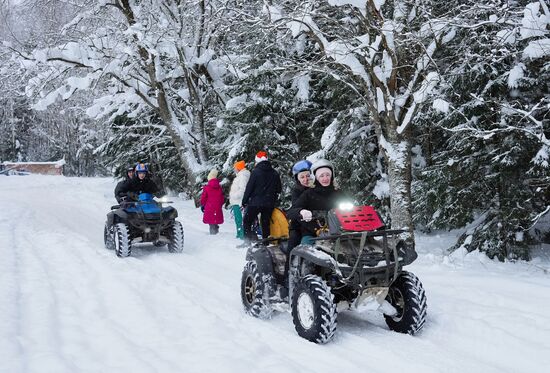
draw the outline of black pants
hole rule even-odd
[[[289,236],[287,250],[287,254],[290,254],[290,251],[295,247],[299,245],[302,237],[302,234],[300,229],[296,229],[292,227],[291,227],[289,231]]]
[[[269,237],[270,233],[270,223],[271,217],[274,207],[247,206],[243,220],[244,234],[247,239],[252,240],[257,239],[256,234],[252,230],[252,226],[259,213],[261,214],[260,223],[262,231],[262,236],[264,239]]]

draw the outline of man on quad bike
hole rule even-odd
[[[312,165],[316,186],[304,192],[290,211],[291,218],[300,220],[304,236],[301,243],[287,254],[283,244],[276,245],[259,242],[248,249],[241,282],[241,298],[246,312],[254,317],[267,318],[282,304],[289,303],[296,332],[303,338],[316,343],[326,343],[331,340],[336,330],[338,313],[344,310],[362,309],[379,310],[384,316],[386,323],[391,330],[403,333],[414,334],[420,331],[425,323],[427,311],[426,295],[419,279],[412,273],[403,270],[403,266],[410,264],[416,258],[407,254],[407,245],[400,235],[406,231],[389,229],[371,206],[354,206],[349,203],[341,203],[343,195],[333,185],[333,166],[328,160],[319,160]],[[288,271],[284,268],[289,254]]]
[[[124,200],[125,200],[127,196],[126,194],[129,187],[129,185],[134,176],[135,166],[131,166],[126,169],[126,175],[123,180],[120,181],[116,186],[114,191],[115,197],[118,203],[120,203]]]

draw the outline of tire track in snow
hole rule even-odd
[[[7,366],[12,366],[17,371],[23,372],[27,370],[26,365],[26,360],[23,358],[24,352],[21,342],[21,324],[19,316],[22,310],[21,301],[20,273],[19,244],[19,239],[16,233],[16,223],[22,215],[22,211],[16,209],[14,202],[5,200],[5,204],[2,206],[4,211],[9,213],[0,219],[0,227],[7,227],[0,232],[0,295],[4,301],[0,303],[0,346],[0,360]]]

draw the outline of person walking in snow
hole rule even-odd
[[[258,239],[251,228],[259,213],[263,239],[268,238],[270,234],[270,221],[272,212],[278,200],[278,196],[282,189],[280,177],[278,173],[272,166],[265,151],[259,151],[256,155],[255,160],[256,164],[252,172],[244,193],[242,201],[242,206],[246,208],[243,220],[245,239],[250,240]]]
[[[235,220],[236,230],[236,237],[240,239],[244,239],[243,219],[241,209],[242,201],[247,184],[250,178],[250,172],[246,168],[245,161],[241,160],[234,163],[234,171],[236,175],[231,185],[229,193],[229,204]]]
[[[312,164],[309,160],[300,160],[293,165],[292,170],[293,175],[296,182],[293,187],[291,193],[292,208],[298,200],[301,195],[308,189],[314,187],[311,177],[310,169]],[[300,221],[292,218],[289,225],[289,237],[287,249],[288,254],[289,252],[300,243],[302,237]]]
[[[207,177],[208,182],[203,188],[202,194],[200,199],[201,209],[203,212],[203,223],[208,224],[209,226],[209,231],[212,236],[219,232],[219,225],[224,222],[222,207],[224,203],[224,195],[219,181],[217,177],[219,172],[215,169],[212,169],[209,173]]]
[[[117,201],[119,204],[125,200],[127,196],[126,194],[129,187],[129,182],[133,179],[134,175],[134,168],[135,167],[131,166],[126,169],[126,175],[123,180],[122,180],[118,183],[117,184],[114,191],[115,197]]]

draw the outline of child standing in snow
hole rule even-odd
[[[244,239],[244,232],[243,228],[241,206],[242,200],[246,186],[250,177],[250,172],[246,168],[245,161],[241,160],[234,164],[234,169],[236,176],[231,185],[229,193],[229,201],[235,221],[237,234],[236,237],[240,239]]]
[[[212,169],[207,177],[208,183],[204,186],[200,201],[202,210],[204,214],[203,217],[203,222],[209,225],[210,234],[214,235],[218,233],[220,224],[224,222],[222,207],[224,203],[224,195],[218,179],[217,180],[218,172],[216,169]]]

